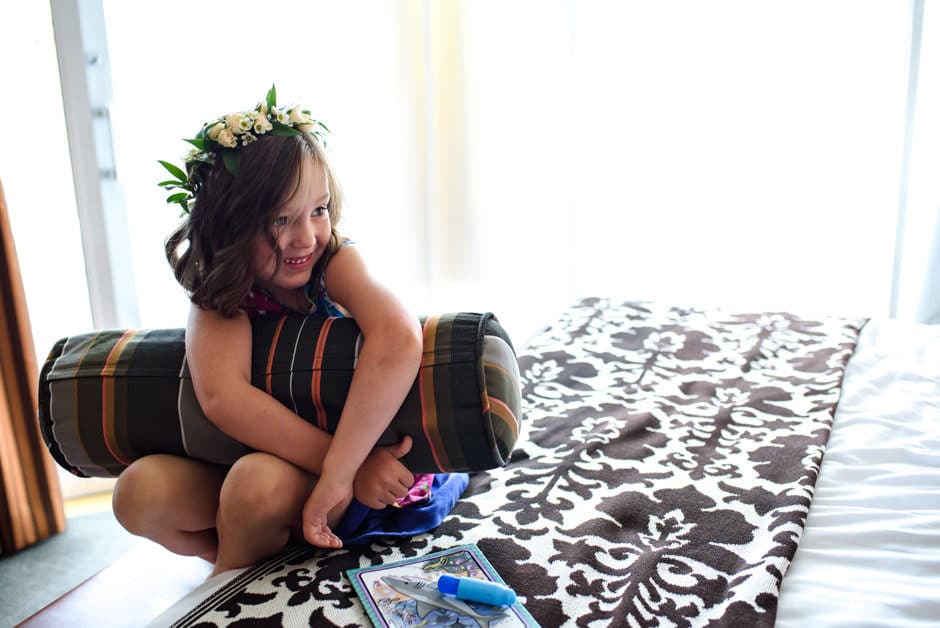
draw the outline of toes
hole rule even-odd
[[[342,542],[336,537],[333,534],[322,534],[315,535],[311,542],[312,545],[323,548],[342,548]]]
[[[342,547],[342,543],[340,539],[327,528],[318,528],[309,530],[305,536],[308,543],[317,547],[326,548],[338,548]]]

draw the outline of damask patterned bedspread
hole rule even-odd
[[[678,626],[773,625],[779,586],[800,538],[839,397],[844,369],[864,320],[830,318],[810,320],[784,313],[741,314],[589,298],[572,307],[519,354],[527,431],[507,467],[473,475],[468,489],[449,518],[435,532],[400,541],[328,553],[304,547],[293,550],[244,573],[182,617],[177,626],[213,626],[256,617],[262,625],[368,625],[368,621],[345,576],[345,570],[416,556],[461,544],[476,543],[538,621],[545,626]]]

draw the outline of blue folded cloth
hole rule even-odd
[[[388,507],[381,510],[371,509],[354,499],[347,510],[346,514],[334,531],[345,545],[359,545],[367,543],[375,537],[400,537],[416,535],[436,528],[450,512],[468,485],[469,477],[467,473],[451,473],[449,474],[436,474],[432,483],[430,499],[400,508]]]

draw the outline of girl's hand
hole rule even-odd
[[[410,451],[413,443],[412,438],[407,435],[400,442],[394,445],[374,448],[357,472],[353,484],[354,497],[369,508],[380,509],[392,504],[399,498],[404,497],[414,482],[414,475],[398,460]]]

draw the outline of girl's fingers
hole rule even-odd
[[[395,445],[392,446],[391,452],[395,458],[401,458],[410,451],[413,443],[411,436],[405,435],[401,441]]]

